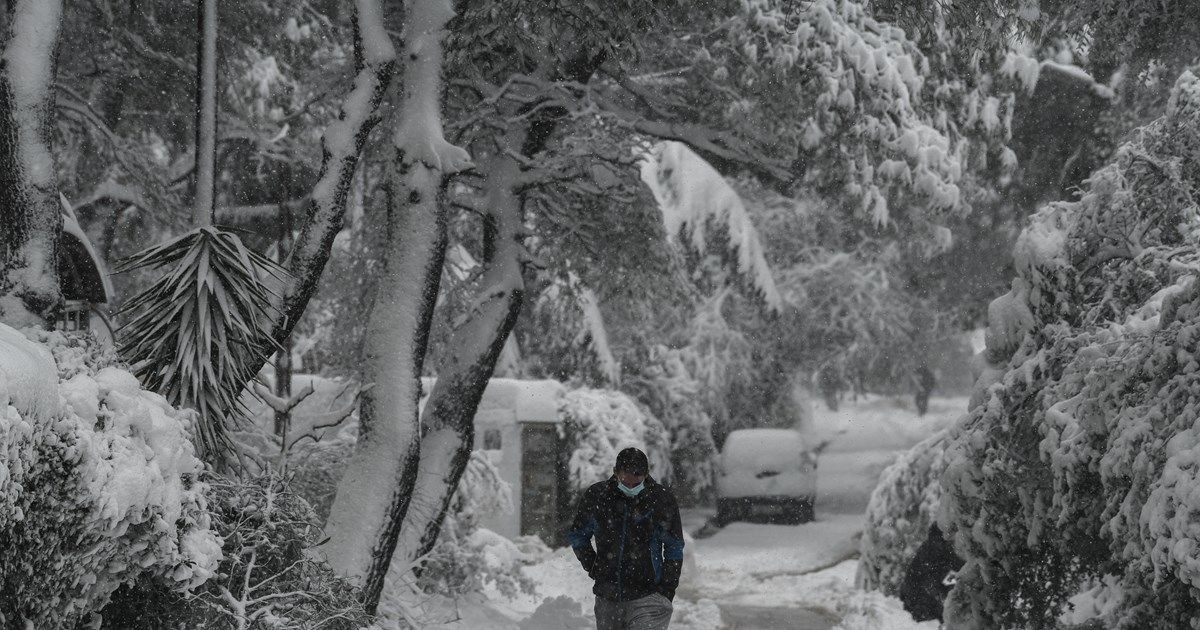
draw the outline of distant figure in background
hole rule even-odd
[[[934,373],[927,367],[922,365],[915,372],[916,387],[915,400],[917,411],[919,416],[923,416],[928,410],[928,404],[930,396],[936,384],[936,379]]]
[[[817,388],[821,394],[829,410],[836,411],[839,405],[839,394],[842,387],[842,380],[834,370],[829,367],[825,367],[820,369],[817,374]]]
[[[921,544],[907,570],[900,590],[899,597],[906,611],[910,613],[915,621],[939,620],[943,622],[943,604],[953,585],[954,574],[962,567],[964,561],[956,555],[950,542],[946,540],[937,524],[933,523],[930,527],[926,540]]]
[[[673,600],[682,570],[684,541],[680,514],[676,500],[670,491],[650,477],[647,456],[640,449],[630,447],[618,453],[612,477],[589,487],[581,498],[568,536],[571,545],[583,568],[595,582],[593,591],[596,596],[595,613],[598,630],[667,630],[673,611]]]

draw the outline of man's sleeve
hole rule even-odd
[[[663,566],[662,579],[659,585],[659,592],[669,599],[673,600],[681,576],[683,561],[684,540],[680,514],[678,506],[673,496],[667,493],[666,509],[667,517],[660,535],[663,542]]]
[[[597,557],[597,553],[592,544],[592,538],[596,535],[597,523],[594,512],[591,508],[590,492],[585,492],[579,501],[575,515],[568,536],[569,543],[585,571],[591,574]]]

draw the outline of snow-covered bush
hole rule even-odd
[[[334,575],[331,568],[310,551],[325,539],[310,505],[289,490],[284,481],[268,474],[245,480],[233,480],[215,476],[206,478],[210,486],[209,504],[214,527],[224,538],[224,555],[215,577],[187,596],[165,589],[156,583],[142,580],[115,593],[112,603],[104,609],[104,628],[178,630],[201,628],[271,629],[275,630],[320,628],[355,630],[366,626],[369,619],[358,600],[358,592],[345,580]]]
[[[650,348],[640,373],[633,375],[623,386],[648,407],[649,413],[620,404],[616,407],[627,411],[631,415],[620,423],[637,422],[637,414],[646,414],[646,446],[657,452],[646,451],[651,463],[651,472],[660,482],[669,483],[681,504],[696,504],[712,489],[717,451],[713,436],[713,419],[704,404],[704,387],[688,367],[689,362],[701,359],[687,350],[656,345]],[[603,453],[591,452],[581,456],[597,463],[596,471],[603,469],[606,477],[610,472],[618,450],[613,450],[604,469]],[[660,443],[657,430],[660,425],[665,429],[666,443]],[[572,473],[572,478],[580,483],[586,482]],[[568,430],[572,426],[568,412]],[[598,436],[598,428],[591,431]]]
[[[501,479],[499,471],[482,452],[474,450],[454,495],[434,548],[425,556],[420,574],[410,586],[421,592],[454,596],[480,591],[489,583],[502,593],[511,596],[531,590],[532,585],[519,569],[525,555],[511,542],[477,526],[483,515],[514,510],[510,486]],[[326,520],[342,472],[354,447],[356,426],[352,423],[335,435],[300,447],[290,464],[294,473],[290,487],[311,503],[320,522]],[[380,611],[404,606],[399,589],[406,587],[389,585],[385,589]],[[409,571],[401,570],[393,573],[407,576]]]
[[[617,455],[624,448],[634,446],[643,450],[649,459],[651,476],[666,484],[672,479],[671,451],[668,445],[666,430],[658,420],[629,396],[619,391],[579,388],[567,392],[562,399],[562,409],[567,437],[568,448],[571,453],[569,464],[569,485],[572,505],[587,487],[611,476]]]
[[[1120,604],[1106,608],[1102,622],[1112,628],[1200,628],[1200,477],[1200,410],[1195,401],[1200,388],[1200,251],[1200,81],[1188,71],[1175,84],[1166,115],[1142,129],[1117,151],[1114,163],[1093,174],[1078,202],[1049,204],[1034,216],[1015,245],[1016,278],[1011,293],[993,304],[987,342],[992,376],[982,379],[969,416],[953,430],[947,450],[940,521],[954,536],[956,551],[967,560],[947,603],[947,625],[960,629],[1053,627],[1067,599],[1084,583],[1111,575],[1120,591]]]
[[[916,445],[883,472],[879,482],[872,494],[867,509],[867,519],[860,545],[860,559],[856,580],[860,588],[878,590],[890,596],[898,596],[907,569],[917,550],[926,539],[930,525],[936,517],[941,493],[940,477],[943,471],[947,431],[940,431]]]
[[[221,539],[211,528],[205,500],[206,484],[196,478],[202,467],[187,436],[188,415],[171,407],[161,396],[141,389],[136,379],[88,339],[32,330],[28,337],[0,323],[0,553],[4,569],[0,577],[0,627],[70,628],[93,617],[122,583],[141,578],[178,592],[194,588],[211,578],[221,557]]]
[[[513,542],[493,532],[478,527],[480,518],[489,514],[510,512],[514,509],[510,485],[500,477],[500,472],[482,451],[473,451],[453,498],[436,545],[426,557],[416,584],[423,592],[456,595],[482,591],[485,584],[492,584],[501,593],[509,597],[532,592],[533,584],[519,569],[524,556]]]

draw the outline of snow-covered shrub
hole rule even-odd
[[[221,539],[211,528],[205,500],[206,484],[196,478],[202,467],[187,436],[188,415],[171,407],[161,396],[141,389],[136,379],[87,338],[31,330],[28,337],[0,323],[0,559],[0,627],[71,628],[95,614],[123,582],[144,578],[176,592],[194,588],[212,576],[221,557]]]
[[[567,444],[571,454],[569,462],[569,485],[572,505],[587,487],[611,476],[617,455],[622,449],[632,446],[642,449],[649,459],[651,475],[661,482],[667,483],[672,477],[671,454],[664,425],[629,396],[620,391],[581,388],[567,391],[562,400],[562,410],[567,436]]]
[[[1053,627],[1066,601],[1087,581],[1114,576],[1121,602],[1105,610],[1103,624],[1115,628],[1200,628],[1200,447],[1198,394],[1200,385],[1200,211],[1200,81],[1188,71],[1175,84],[1166,115],[1142,129],[1116,153],[1114,163],[1094,173],[1078,202],[1049,204],[1034,216],[1015,246],[1016,279],[1011,293],[993,305],[987,342],[994,383],[982,382],[969,416],[953,430],[947,450],[940,521],[954,535],[956,551],[967,560],[947,603],[947,625],[960,629]]]
[[[143,580],[119,591],[104,612],[104,628],[136,630],[148,627],[160,630],[213,629],[299,629],[321,628],[353,630],[366,626],[369,619],[359,603],[356,590],[311,551],[325,539],[311,507],[303,499],[290,491],[282,479],[264,474],[244,481],[212,476],[207,478],[210,488],[209,503],[214,527],[224,539],[223,556],[215,577],[185,597]]]
[[[510,485],[500,477],[500,472],[482,451],[473,451],[453,498],[436,545],[426,557],[416,584],[423,592],[456,595],[482,591],[485,584],[491,584],[502,594],[512,598],[519,593],[532,593],[533,583],[519,570],[524,556],[513,542],[493,532],[478,527],[479,519],[489,514],[510,512],[514,509]]]
[[[647,419],[646,445],[652,449],[664,448],[662,456],[646,450],[650,459],[652,475],[661,482],[669,483],[681,505],[698,503],[713,486],[717,450],[713,436],[713,419],[703,404],[703,386],[688,368],[687,351],[655,344],[650,350],[640,373],[632,376],[623,386],[648,408]],[[655,430],[659,426],[665,427],[666,443],[657,447],[650,442],[651,438],[658,440]],[[612,463],[608,463],[605,475],[611,474]],[[608,461],[615,462],[616,449]],[[600,454],[592,453],[587,458],[594,459]],[[630,417],[628,421],[636,422],[636,418]],[[630,408],[628,413],[637,416]],[[602,468],[603,461],[596,460]],[[568,429],[571,426],[568,413]]]
[[[890,596],[898,596],[906,571],[918,548],[926,539],[930,525],[936,517],[941,493],[940,477],[943,471],[947,431],[940,431],[916,445],[883,472],[879,482],[872,494],[867,509],[867,519],[860,545],[860,559],[856,580],[860,588],[878,590]]]

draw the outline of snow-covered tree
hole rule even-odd
[[[142,389],[133,375],[119,366],[114,355],[83,339],[30,330],[30,338],[0,323],[0,489],[0,548],[5,568],[0,578],[0,626],[63,628],[96,621],[95,615],[122,583],[142,578],[168,591],[190,591],[213,576],[221,559],[221,539],[212,528],[206,505],[207,484],[197,478],[203,468],[188,438],[191,413],[173,408],[161,396]]]
[[[954,535],[956,551],[967,560],[947,604],[947,622],[957,628],[1053,627],[1067,599],[1092,580],[1107,576],[1120,585],[1121,599],[1101,620],[1110,628],[1195,627],[1195,611],[1200,604],[1200,576],[1196,570],[1196,463],[1195,409],[1188,392],[1193,391],[1198,263],[1196,139],[1200,123],[1200,80],[1186,71],[1175,84],[1166,114],[1143,129],[1119,149],[1113,163],[1092,175],[1079,201],[1054,203],[1041,209],[1022,233],[1013,254],[1017,274],[1010,291],[989,306],[988,368],[978,383],[970,415],[952,431],[946,455],[940,523]]]
[[[860,559],[855,582],[861,588],[881,591],[887,595],[898,596],[907,571],[919,547],[926,540],[931,523],[936,522],[941,495],[940,479],[944,470],[946,434],[943,430],[921,442],[883,471],[867,506],[867,520],[860,543]]]
[[[15,326],[51,325],[57,315],[62,299],[57,272],[57,244],[62,223],[50,136],[54,103],[55,66],[64,4],[59,0],[22,0],[10,5],[0,25],[3,39],[3,66],[0,73],[0,165],[0,270],[0,320]]]
[[[446,221],[439,193],[442,179],[470,166],[469,155],[443,138],[441,114],[442,39],[446,22],[455,14],[447,0],[414,1],[407,16],[408,42],[403,56],[407,61],[401,106],[406,114],[393,136],[396,158],[382,279],[378,281],[364,341],[362,378],[377,385],[363,394],[359,414],[359,431],[355,452],[340,482],[327,527],[331,539],[324,553],[334,567],[363,586],[367,611],[374,611],[417,484],[422,442],[418,404],[422,396],[420,378],[446,245]],[[437,452],[431,462],[450,463],[454,453]],[[424,477],[443,478],[441,474],[426,471]]]

